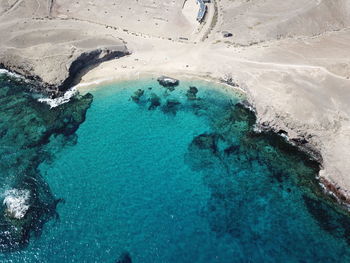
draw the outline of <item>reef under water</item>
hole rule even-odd
[[[62,200],[55,198],[49,187],[43,179],[38,168],[42,162],[52,160],[53,153],[45,148],[53,137],[57,137],[56,141],[60,140],[62,145],[74,143],[76,139],[75,131],[84,120],[86,111],[92,102],[92,96],[88,94],[82,97],[75,97],[68,103],[51,110],[48,105],[41,103],[37,101],[39,94],[31,93],[32,84],[19,77],[7,74],[0,74],[0,174],[1,178],[0,185],[3,201],[0,208],[0,250],[4,252],[12,251],[24,248],[28,243],[31,235],[39,237],[44,224],[51,218],[56,216],[56,204]]]
[[[50,110],[47,105],[38,103],[36,96],[27,91],[26,84],[1,76],[1,98],[0,113],[4,116],[1,120],[1,174],[3,178],[3,206],[0,214],[2,226],[0,240],[7,252],[11,247],[13,252],[0,254],[1,262],[276,262],[350,262],[350,215],[323,192],[316,179],[320,165],[280,135],[271,132],[256,133],[254,126],[256,120],[253,112],[243,106],[244,97],[229,88],[210,83],[195,81],[189,82],[183,81],[170,89],[159,85],[156,80],[146,80],[107,85],[91,91],[92,95],[75,97],[65,104]],[[22,224],[19,246],[11,246],[18,232],[10,228]],[[65,203],[56,204],[64,198]]]

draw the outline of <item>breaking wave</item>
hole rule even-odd
[[[19,79],[25,80],[26,79],[22,76],[16,73],[11,72],[5,69],[0,69],[0,74],[5,74],[11,77],[13,77]]]
[[[63,96],[56,98],[42,98],[38,99],[39,102],[48,104],[51,107],[49,108],[54,108],[59,106],[70,101],[70,100],[73,96],[77,95],[78,91],[76,87],[73,87],[65,92]]]
[[[29,205],[30,191],[28,190],[10,189],[12,190],[6,190],[4,194],[5,196],[3,203],[6,207],[5,211],[7,215],[8,216],[12,218],[20,219],[24,217],[26,214],[30,206]]]

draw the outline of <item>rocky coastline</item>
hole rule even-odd
[[[315,137],[311,134],[307,134],[304,132],[303,134],[299,134],[294,131],[293,128],[282,127],[286,130],[282,130],[281,126],[277,125],[278,121],[272,123],[268,121],[263,121],[265,116],[260,114],[256,110],[255,106],[250,102],[246,100],[241,104],[245,107],[253,112],[257,117],[257,121],[255,125],[256,132],[272,132],[280,135],[285,138],[286,141],[292,145],[297,147],[314,161],[318,163],[321,170],[324,169],[324,160],[322,154],[322,150],[318,148],[318,146],[310,142],[310,138]],[[323,191],[326,196],[329,197],[335,201],[344,209],[348,212],[350,212],[350,196],[347,190],[343,188],[336,183],[324,177],[319,173],[316,178],[320,187]],[[294,136],[289,136],[292,134]]]
[[[284,4],[288,7],[272,21],[264,19],[276,7],[272,0],[265,3],[260,7],[254,2],[222,0],[222,5],[212,0],[204,24],[191,23],[190,15],[182,3],[177,2],[170,9],[165,1],[153,1],[155,8],[146,12],[141,2],[127,2],[93,1],[85,2],[28,0],[13,2],[3,1],[0,6],[0,31],[4,33],[0,41],[0,67],[19,74],[35,82],[35,90],[54,98],[60,96],[80,79],[85,72],[89,71],[86,83],[102,78],[123,78],[127,76],[135,78],[142,72],[160,73],[167,75],[175,73],[209,77],[216,80],[224,75],[226,84],[235,87],[239,83],[225,76],[235,73],[241,87],[247,92],[249,102],[254,105],[259,129],[269,129],[288,137],[290,141],[308,153],[321,164],[320,179],[327,192],[331,192],[346,204],[350,204],[349,158],[350,136],[349,86],[350,70],[349,62],[345,59],[349,52],[349,8],[341,1],[334,3],[301,0],[296,13],[290,14],[291,7],[295,8],[295,1],[289,0]],[[261,14],[260,21],[251,26],[251,21],[257,14]],[[244,13],[242,20],[232,21],[232,17]],[[232,37],[223,39],[223,31],[233,33]],[[249,13],[247,7],[256,8],[256,12]],[[95,70],[97,64],[109,60]],[[130,10],[140,17],[130,16]],[[306,26],[300,28],[300,20]]]
[[[350,212],[350,196],[348,191],[340,186],[335,182],[322,176],[322,171],[324,168],[324,160],[322,154],[322,149],[320,149],[315,145],[309,141],[310,135],[300,135],[289,137],[289,134],[293,134],[294,132],[292,129],[288,131],[281,130],[279,126],[265,122],[261,123],[257,122],[258,130],[265,132],[272,132],[278,134],[282,136],[291,144],[297,147],[303,152],[307,154],[310,158],[318,163],[320,168],[320,171],[316,178],[320,187],[325,195],[335,201],[344,209],[348,212]],[[262,118],[259,114],[255,112],[256,116],[259,116],[260,120]]]
[[[20,65],[10,61],[6,63],[0,62],[0,68],[4,69],[17,74],[34,83],[34,91],[43,94],[52,98],[56,98],[62,96],[67,90],[80,81],[81,76],[89,70],[103,62],[113,59],[117,59],[131,54],[125,46],[125,50],[101,49],[97,49],[90,52],[83,52],[73,60],[66,63],[70,65],[65,74],[66,78],[62,78],[58,83],[49,83],[42,80],[42,76],[34,74],[32,67],[27,63]],[[304,132],[300,133],[293,130],[293,125],[288,126],[283,125],[283,120],[276,120],[272,122],[265,120],[265,116],[255,109],[254,99],[249,93],[246,87],[242,89],[246,92],[247,100],[242,101],[242,106],[252,111],[257,116],[256,128],[256,132],[272,132],[281,135],[291,144],[299,148],[301,151],[306,153],[310,158],[318,163],[322,169],[324,163],[321,150],[309,140],[315,136]],[[350,206],[350,196],[347,191],[343,189],[337,184],[328,179],[318,175],[317,179],[325,194],[333,198],[343,207],[348,210]],[[227,75],[219,79],[219,81],[229,86],[242,88],[238,83],[231,78],[227,79]],[[157,80],[162,84],[168,85],[167,79],[171,81],[170,86],[179,84],[179,79],[161,76]]]
[[[36,73],[34,69],[36,66],[34,61],[23,59],[25,58],[16,59],[12,60],[11,57],[2,57],[0,60],[0,68],[17,74],[32,82],[36,92],[38,92],[52,98],[56,98],[61,96],[70,88],[76,84],[78,84],[82,75],[92,68],[97,66],[101,63],[109,60],[116,59],[126,55],[130,55],[130,52],[126,48],[114,47],[106,47],[102,48],[99,48],[86,51],[75,52],[74,56],[68,58],[65,62],[66,68],[59,67],[59,63],[51,63],[48,65],[52,68],[47,68],[48,71],[52,71],[61,72],[61,78],[52,79],[45,81],[43,75],[46,72]]]

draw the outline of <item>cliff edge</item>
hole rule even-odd
[[[80,21],[50,17],[50,1],[13,1],[12,5],[8,5],[10,1],[0,1],[0,32],[4,32],[0,40],[0,67],[20,74],[39,83],[43,91],[48,91],[54,94],[67,89],[79,81],[80,76],[88,69],[95,66],[104,61],[120,57],[129,54],[124,41],[110,33],[110,29],[96,25]]]

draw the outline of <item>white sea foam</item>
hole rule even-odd
[[[290,141],[288,135],[284,133],[282,133],[279,135],[285,139],[285,140],[289,142]]]
[[[263,129],[262,128],[259,124],[254,124],[253,129],[254,132],[260,134],[258,133],[262,133]]]
[[[247,102],[248,103],[243,103],[243,106],[250,111],[256,114],[256,110],[255,109],[251,104]]]
[[[78,91],[76,87],[73,87],[65,92],[63,96],[56,98],[53,99],[49,98],[41,98],[37,101],[48,104],[51,108],[54,108],[65,103],[69,102],[72,97],[76,95]]]
[[[24,77],[20,75],[9,71],[5,69],[0,69],[0,74],[5,74],[12,77],[22,79],[24,79]]]
[[[30,191],[28,190],[10,189],[12,190],[6,190],[5,193],[5,197],[3,203],[6,207],[6,211],[9,216],[14,218],[19,219],[23,218],[26,214],[29,208],[29,204],[28,204],[30,196]]]
[[[67,90],[63,96],[56,98],[53,99],[49,98],[39,98],[38,101],[43,103],[47,103],[51,108],[54,108],[62,104],[69,102],[72,96],[73,97],[78,92],[77,87],[72,87],[71,89]],[[19,75],[20,74],[13,73],[5,69],[0,69],[0,74],[6,74],[6,75],[21,79],[26,80],[23,76]]]

